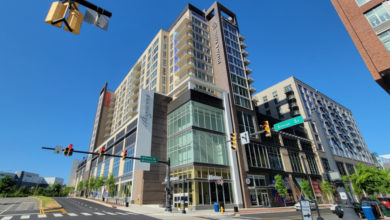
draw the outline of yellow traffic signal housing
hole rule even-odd
[[[64,149],[64,155],[67,156],[69,152],[69,148],[68,147]]]
[[[60,19],[64,18],[66,13],[67,5],[62,3],[58,1],[59,2],[53,2],[50,8],[46,18],[45,21],[47,23],[60,28],[62,27],[62,21],[55,24],[52,24],[52,22]]]
[[[69,25],[72,30],[71,32],[67,26],[64,27],[65,30],[75,34],[79,34],[80,29],[83,21],[84,16],[83,15],[79,10],[75,9],[74,10],[72,6],[72,8],[68,16],[67,21]]]
[[[99,150],[99,157],[102,157],[104,154],[104,147],[101,147]]]
[[[268,121],[264,121],[263,123],[263,127],[265,131],[265,136],[267,137],[271,137],[271,132],[270,128],[269,123]]]
[[[236,151],[237,149],[237,140],[236,133],[232,133],[230,134],[231,136],[231,146],[232,150]]]

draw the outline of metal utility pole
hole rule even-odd
[[[303,156],[301,156],[302,162],[303,162],[304,170],[306,177],[310,185],[311,187],[312,185],[311,179],[310,177],[307,170],[305,161]],[[312,192],[312,193],[314,200],[317,211],[318,216],[317,219],[318,220],[325,220],[321,217],[320,212],[317,201],[316,201],[314,192]]]
[[[324,133],[323,129],[320,129],[322,126],[315,107],[311,109],[311,113],[310,120],[306,120],[314,122],[317,129],[322,146],[329,164],[330,169],[333,173],[338,174],[338,178],[333,180],[335,182],[337,191],[339,192],[342,202],[344,213],[343,219],[347,220],[360,220],[360,217],[355,213],[354,208],[349,198],[349,196],[344,196],[347,195],[337,167],[336,162],[332,153],[326,137]]]

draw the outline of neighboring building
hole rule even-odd
[[[18,181],[17,182],[17,187],[25,186],[30,187],[36,187],[42,184],[42,177],[39,176],[39,174],[23,171],[17,171],[16,173]]]
[[[68,184],[66,185],[71,186],[75,187],[76,185],[76,176],[77,168],[79,164],[79,161],[76,159],[75,158],[72,162],[72,164],[68,180]]]
[[[12,179],[16,181],[17,179],[17,178],[16,174],[7,172],[1,172],[0,170],[0,179],[5,177],[7,175],[11,177]]]
[[[58,184],[63,185],[64,180],[63,178],[55,177],[44,177],[43,179],[42,177],[42,181],[41,184],[44,185],[49,185],[49,186],[54,184]]]
[[[390,1],[380,0],[331,0],[336,10],[349,33],[363,59],[376,82],[390,94]]]
[[[367,165],[374,166],[371,155],[366,145],[351,111],[308,85],[293,77],[287,79],[258,93],[254,96],[260,113],[274,117],[280,120],[286,120],[298,116],[303,116],[304,120],[310,118],[311,113],[311,109],[315,109],[321,120],[322,127],[317,129],[313,122],[305,122],[304,127],[308,135],[308,139],[314,140],[314,149],[315,159],[320,169],[320,174],[329,170],[329,165],[324,152],[322,144],[319,141],[319,129],[325,132],[330,149],[334,156],[341,175],[353,174],[354,170],[354,166],[360,162]]]
[[[387,155],[379,155],[377,158],[378,161],[382,168],[385,169],[390,170],[390,154],[385,154]]]

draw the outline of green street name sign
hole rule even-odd
[[[140,162],[147,163],[154,163],[152,164],[158,163],[158,159],[156,157],[144,156],[140,156]]]
[[[304,120],[302,116],[297,116],[299,117],[292,118],[288,120],[284,121],[281,122],[274,125],[274,130],[277,131],[290,127],[294,126],[295,125],[300,124],[304,122]]]

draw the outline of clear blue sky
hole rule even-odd
[[[63,177],[67,181],[72,159],[82,157],[76,154],[73,158],[55,155],[50,151],[41,150],[41,146],[51,146],[73,144],[76,149],[86,150],[89,143],[99,91],[107,80],[112,91],[116,88],[160,28],[167,29],[188,2],[184,1],[139,1],[117,0],[113,1],[95,0],[90,1],[111,11],[113,15],[107,33],[84,22],[80,35],[72,34],[44,23],[44,19],[52,1],[47,0],[31,1],[3,1],[1,6],[0,21],[0,141],[0,171],[13,171],[24,170],[38,173],[42,176],[54,176]],[[254,86],[260,91],[293,75],[351,110],[370,150],[383,154],[389,154],[390,96],[374,82],[352,41],[329,0],[317,1],[280,1],[228,0],[220,2],[237,14],[241,34],[246,37],[247,50],[253,71],[252,76],[255,80]],[[189,2],[201,9],[207,8],[214,2],[210,0],[197,0]]]

